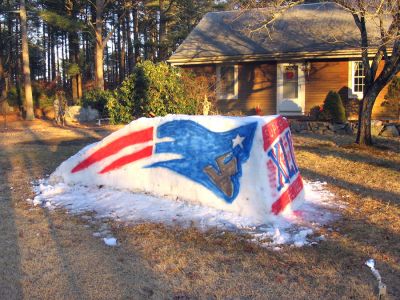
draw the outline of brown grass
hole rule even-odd
[[[167,228],[159,224],[146,224],[126,227],[110,221],[113,233],[122,244],[116,248],[106,247],[100,239],[92,236],[100,224],[90,221],[90,212],[85,219],[59,211],[50,213],[40,208],[31,208],[25,200],[33,197],[30,182],[52,172],[58,164],[88,143],[108,134],[116,128],[95,129],[82,127],[61,129],[39,121],[32,124],[14,123],[9,131],[0,133],[0,299],[260,299],[376,299],[376,281],[364,263],[370,257],[375,259],[391,298],[400,298],[399,280],[400,276],[400,141],[381,140],[377,149],[353,147],[351,137],[295,136],[296,155],[304,178],[326,181],[330,190],[342,201],[347,203],[347,208],[341,211],[343,218],[331,225],[333,232],[323,228],[320,233],[327,235],[327,240],[315,247],[289,248],[276,252],[249,244],[243,236],[211,230],[205,233],[195,229]]]

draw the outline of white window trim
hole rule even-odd
[[[303,70],[301,67],[301,63],[277,63],[277,78],[276,76],[277,83],[276,88],[277,86],[277,94],[276,98],[277,104],[276,106],[277,114],[282,114],[287,116],[291,116],[304,115],[305,113],[305,90],[306,86],[305,81],[305,75]],[[301,111],[292,111],[294,112],[287,111],[280,110],[281,104],[285,99],[283,97],[283,82],[284,68],[293,65],[298,65],[298,97],[296,100],[297,104],[301,107]]]
[[[362,62],[358,60],[359,61],[349,61],[348,76],[348,85],[349,89],[348,90],[348,97],[351,98],[355,98],[360,100],[363,99],[363,92],[355,92],[354,89],[354,81],[355,67],[355,63]]]
[[[217,96],[218,100],[237,100],[238,98],[238,65],[233,65],[234,66],[234,94],[221,94],[220,90],[221,70],[221,66],[233,66],[231,65],[225,65],[227,64],[223,65],[217,65],[216,71],[217,75]]]

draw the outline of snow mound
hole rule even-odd
[[[36,196],[33,200],[27,199],[31,204],[36,205],[52,210],[59,208],[64,208],[75,214],[94,211],[98,219],[109,218],[128,224],[137,224],[151,222],[169,225],[180,225],[184,227],[195,226],[203,230],[215,227],[220,230],[233,231],[250,234],[252,241],[264,247],[279,250],[282,245],[291,245],[298,247],[315,243],[324,240],[324,236],[315,236],[315,231],[320,227],[327,224],[338,216],[329,209],[334,206],[333,195],[324,189],[324,183],[318,182],[304,182],[305,199],[301,206],[295,211],[286,211],[272,218],[267,222],[260,222],[249,216],[241,216],[235,213],[180,200],[173,200],[141,193],[135,193],[125,190],[117,190],[99,186],[70,185],[63,183],[52,184],[47,180],[40,180],[34,187]],[[117,242],[109,238],[103,240],[107,244],[116,245]],[[95,236],[102,237],[97,232]]]
[[[182,214],[189,206],[182,207],[182,201],[192,202],[192,208],[201,205],[210,207],[223,211],[227,215],[235,214],[261,222],[265,222],[286,211],[294,211],[304,198],[303,182],[295,158],[291,136],[287,120],[281,116],[248,117],[200,116],[171,115],[164,117],[138,119],[100,141],[86,147],[60,165],[50,177],[50,181],[56,193],[59,189],[67,189],[67,185],[87,185],[87,191],[80,187],[68,187],[73,195],[84,192],[87,197],[100,205],[104,205],[103,198],[115,202],[116,207],[120,206],[120,197],[125,198],[125,190],[135,193],[134,199],[140,200],[138,209],[142,209],[144,219],[148,218],[148,212],[160,209],[171,210],[165,214],[174,215],[183,208]],[[173,203],[159,201],[159,197],[179,200]],[[105,188],[100,191],[104,196],[98,194],[98,186]],[[208,210],[204,208],[202,213],[209,214]],[[94,200],[91,193],[97,195]]]

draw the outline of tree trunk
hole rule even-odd
[[[360,109],[358,121],[358,129],[357,134],[356,143],[362,145],[372,145],[371,126],[371,119],[372,109],[370,112],[368,109],[368,104],[367,104],[370,99],[366,98],[364,98],[360,104]]]
[[[50,43],[51,62],[51,81],[53,81],[57,79],[56,60],[55,46],[56,42],[55,38],[55,34],[52,28],[49,25]]]
[[[43,22],[42,27],[42,46],[44,50],[44,69],[42,70],[43,74],[43,80],[46,81],[47,81],[46,63],[47,59],[46,61],[47,50],[46,52],[47,46],[46,35],[46,31],[45,22]]]
[[[104,68],[103,50],[103,46],[97,42],[96,41],[95,58],[95,84],[97,89],[104,90],[104,73],[103,66]]]
[[[4,114],[5,110],[6,105],[5,105],[7,97],[8,91],[8,79],[6,73],[4,69],[3,62],[3,56],[1,52],[0,53],[0,104],[3,105],[3,112]]]
[[[134,24],[134,50],[135,60],[135,64],[139,62],[140,58],[140,50],[141,44],[139,38],[139,17],[138,10],[136,9],[133,10]]]
[[[160,16],[159,25],[159,33],[158,54],[158,60],[161,61],[165,60],[167,57],[167,53],[168,51],[166,42],[167,28],[167,18],[165,14],[164,1],[165,0],[159,0],[159,12]]]
[[[121,21],[122,23],[121,30],[122,35],[120,51],[120,71],[119,76],[120,74],[119,83],[122,83],[125,78],[126,74],[126,49],[126,42],[127,38],[126,33],[126,24],[125,19],[124,17]]]
[[[380,82],[375,82],[369,87],[365,86],[367,91],[361,103],[360,104],[360,108],[358,122],[358,129],[357,134],[356,143],[362,145],[366,145],[368,146],[373,144],[371,132],[371,124],[372,112],[374,104],[378,95],[381,91],[386,85],[385,81]]]
[[[47,59],[47,74],[48,81],[52,81],[51,72],[51,58],[50,51],[51,47],[50,32],[50,26],[47,25],[46,27],[47,29],[47,41],[46,45],[47,45],[46,51]]]
[[[105,3],[104,0],[96,0],[96,15],[95,34],[96,38],[95,57],[95,82],[96,88],[100,90],[104,90],[104,59],[103,54],[104,50],[103,39],[103,22],[102,17]]]
[[[131,35],[131,13],[129,12],[126,17],[126,32],[128,51],[128,72],[130,75],[133,71],[134,63],[134,57],[132,40]]]
[[[8,85],[8,78],[6,78],[6,74],[4,70],[2,56],[3,58],[3,53],[1,53],[2,49],[0,49],[0,107],[2,111],[4,120],[4,128],[7,128],[7,111],[8,105],[7,105]]]
[[[69,33],[69,52],[70,60],[71,64],[76,65],[80,64],[79,63],[79,37],[77,33],[76,32],[73,32]],[[74,104],[76,104],[78,100],[79,99],[80,99],[82,95],[80,92],[82,90],[81,83],[81,74],[79,71],[79,73],[72,76],[71,77],[71,82],[72,96]]]
[[[22,55],[19,54],[23,52],[22,51],[20,45],[20,44],[16,39],[15,44],[16,53],[15,56],[15,65],[14,74],[15,82],[17,93],[18,104],[19,104],[21,112],[24,110],[23,103],[23,101],[21,93],[21,79],[22,69],[21,65],[22,59]],[[15,32],[18,37],[18,35],[22,36],[21,32],[21,28],[18,22],[19,18],[15,20]]]
[[[34,120],[33,101],[32,94],[31,79],[30,75],[29,52],[28,44],[27,25],[27,18],[25,4],[25,0],[20,0],[20,9],[21,29],[22,51],[23,73],[24,79],[25,101],[26,116],[26,120]]]

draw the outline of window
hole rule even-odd
[[[283,99],[297,99],[298,97],[298,66],[296,65],[285,66],[283,77]]]
[[[217,67],[217,89],[218,99],[238,99],[238,65],[221,65]]]
[[[352,67],[351,86],[353,94],[357,96],[360,100],[363,96],[364,86],[364,77],[365,79],[364,71],[364,67],[362,62],[360,61],[355,61],[353,62],[352,63]]]

